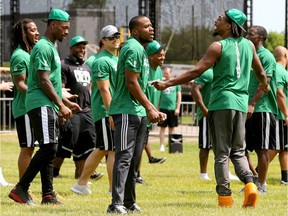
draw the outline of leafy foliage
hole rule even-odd
[[[272,50],[274,50],[276,46],[284,46],[285,36],[284,38],[284,33],[278,34],[280,33],[274,32],[269,32],[268,36],[264,44],[265,47],[272,52],[274,51]]]

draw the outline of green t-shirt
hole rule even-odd
[[[54,108],[56,112],[59,110],[58,106],[51,101],[51,100],[45,93],[42,89],[39,83],[37,75],[38,71],[50,71],[50,76],[49,78],[58,96],[62,99],[62,91],[61,68],[61,64],[59,55],[53,43],[43,36],[37,43],[34,47],[31,53],[30,58],[30,62],[28,82],[28,89],[26,95],[26,106],[27,112],[33,109],[46,106]]]
[[[93,63],[97,57],[99,53],[95,53],[89,57],[86,61],[86,63],[90,68],[92,71],[92,67]]]
[[[211,93],[208,107],[209,111],[218,110],[223,110],[227,109],[234,110],[247,113],[248,109],[248,89],[250,73],[251,65],[253,57],[253,50],[250,41],[245,38],[241,37],[236,39],[232,38],[228,38],[219,41],[222,46],[222,52],[221,57],[219,61],[213,68],[213,80],[212,85],[213,85]]]
[[[148,81],[148,85],[146,91],[146,93],[147,97],[152,104],[157,108],[159,104],[160,94],[161,96],[161,91],[157,90],[154,86],[149,84],[150,82],[158,80],[162,80],[162,71],[160,67],[158,66],[155,71],[151,66],[150,69]],[[151,123],[148,119],[147,123],[147,127],[150,127],[151,125]]]
[[[30,61],[30,57],[29,53],[23,50],[20,45],[13,51],[13,52],[10,59],[10,70],[13,82],[15,82],[15,76],[21,75],[22,74],[26,74],[26,76],[25,85],[27,82],[28,72]],[[17,90],[16,86],[14,86],[14,96],[12,104],[12,111],[14,118],[16,118],[22,116],[26,114],[26,109],[25,102],[26,94],[22,94],[21,92]]]
[[[149,74],[149,65],[148,58],[146,52],[144,48],[137,40],[132,37],[130,37],[125,43],[121,49],[117,69],[117,75],[116,80],[115,93],[113,97],[110,105],[109,114],[127,114],[136,115],[142,117],[146,116],[146,111],[139,101],[135,99],[128,89],[126,82],[125,75],[125,69],[139,74],[138,82],[144,94],[146,91]]]
[[[208,107],[211,91],[212,87],[213,75],[213,69],[211,68],[206,71],[199,77],[194,80],[195,83],[201,85],[201,93],[204,105],[207,107]],[[201,119],[203,117],[201,109],[198,106],[197,109],[197,115],[198,119]]]
[[[276,62],[274,57],[270,51],[262,46],[257,50],[257,54],[261,62],[263,68],[266,73],[266,76],[271,78],[269,85],[271,90],[267,93],[265,93],[262,97],[257,103],[255,107],[254,112],[267,112],[275,114],[279,113],[278,112],[276,94],[276,76],[275,72],[276,68]],[[256,90],[259,86],[259,83],[254,73],[252,71],[250,76],[249,93],[249,101],[252,99],[255,94]]]
[[[179,85],[175,86],[172,86],[167,88],[161,92],[160,101],[160,109],[173,110],[175,110],[177,106],[177,94],[180,90],[181,92],[181,86]]]
[[[112,98],[115,90],[118,57],[114,55],[113,55],[105,50],[103,50],[97,57],[92,64],[92,93],[91,98],[92,110],[93,118],[94,122],[95,122],[103,118],[108,117],[108,113],[103,103],[102,97],[97,84],[97,81],[100,81],[109,80],[110,85],[109,89],[112,96]]]
[[[288,108],[288,73],[282,65],[278,63],[276,63],[276,84],[277,88],[279,88],[283,89],[284,94],[286,98],[286,105]],[[285,117],[279,108],[277,119],[281,119],[284,120],[285,118]]]

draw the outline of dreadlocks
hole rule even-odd
[[[27,27],[28,23],[34,22],[33,21],[32,19],[24,18],[22,19],[21,19],[14,25],[12,31],[13,29],[14,37],[14,44],[15,48],[19,45],[20,45],[22,49],[29,53],[31,52],[32,48],[32,47],[29,43],[27,39]]]

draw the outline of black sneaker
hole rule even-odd
[[[140,176],[136,178],[136,183],[141,184],[148,184],[143,180],[144,179]]]
[[[109,205],[107,211],[108,214],[126,214],[128,213],[126,207],[122,205]]]
[[[22,186],[18,185],[16,185],[10,192],[8,196],[10,197],[8,198],[10,198],[16,202],[23,204],[30,205],[35,205],[35,202],[34,204],[33,200],[29,194],[28,191],[23,190]]]
[[[166,161],[166,157],[162,158],[156,158],[152,157],[150,158],[149,159],[149,163],[152,163],[150,164],[155,163],[162,163]]]
[[[132,206],[128,207],[125,208],[129,211],[127,212],[136,213],[141,213],[142,212],[140,207],[139,207],[135,202]]]
[[[62,203],[57,200],[56,196],[57,196],[55,192],[53,191],[51,195],[47,195],[42,197],[42,199],[41,204],[44,205],[63,205]]]
[[[94,172],[90,177],[91,179],[96,180],[100,179],[102,176],[103,178],[103,175],[105,174],[101,173]]]

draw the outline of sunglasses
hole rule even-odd
[[[113,41],[113,40],[121,38],[120,37],[120,35],[113,35],[115,36],[106,37],[104,38],[110,40],[108,41]]]

